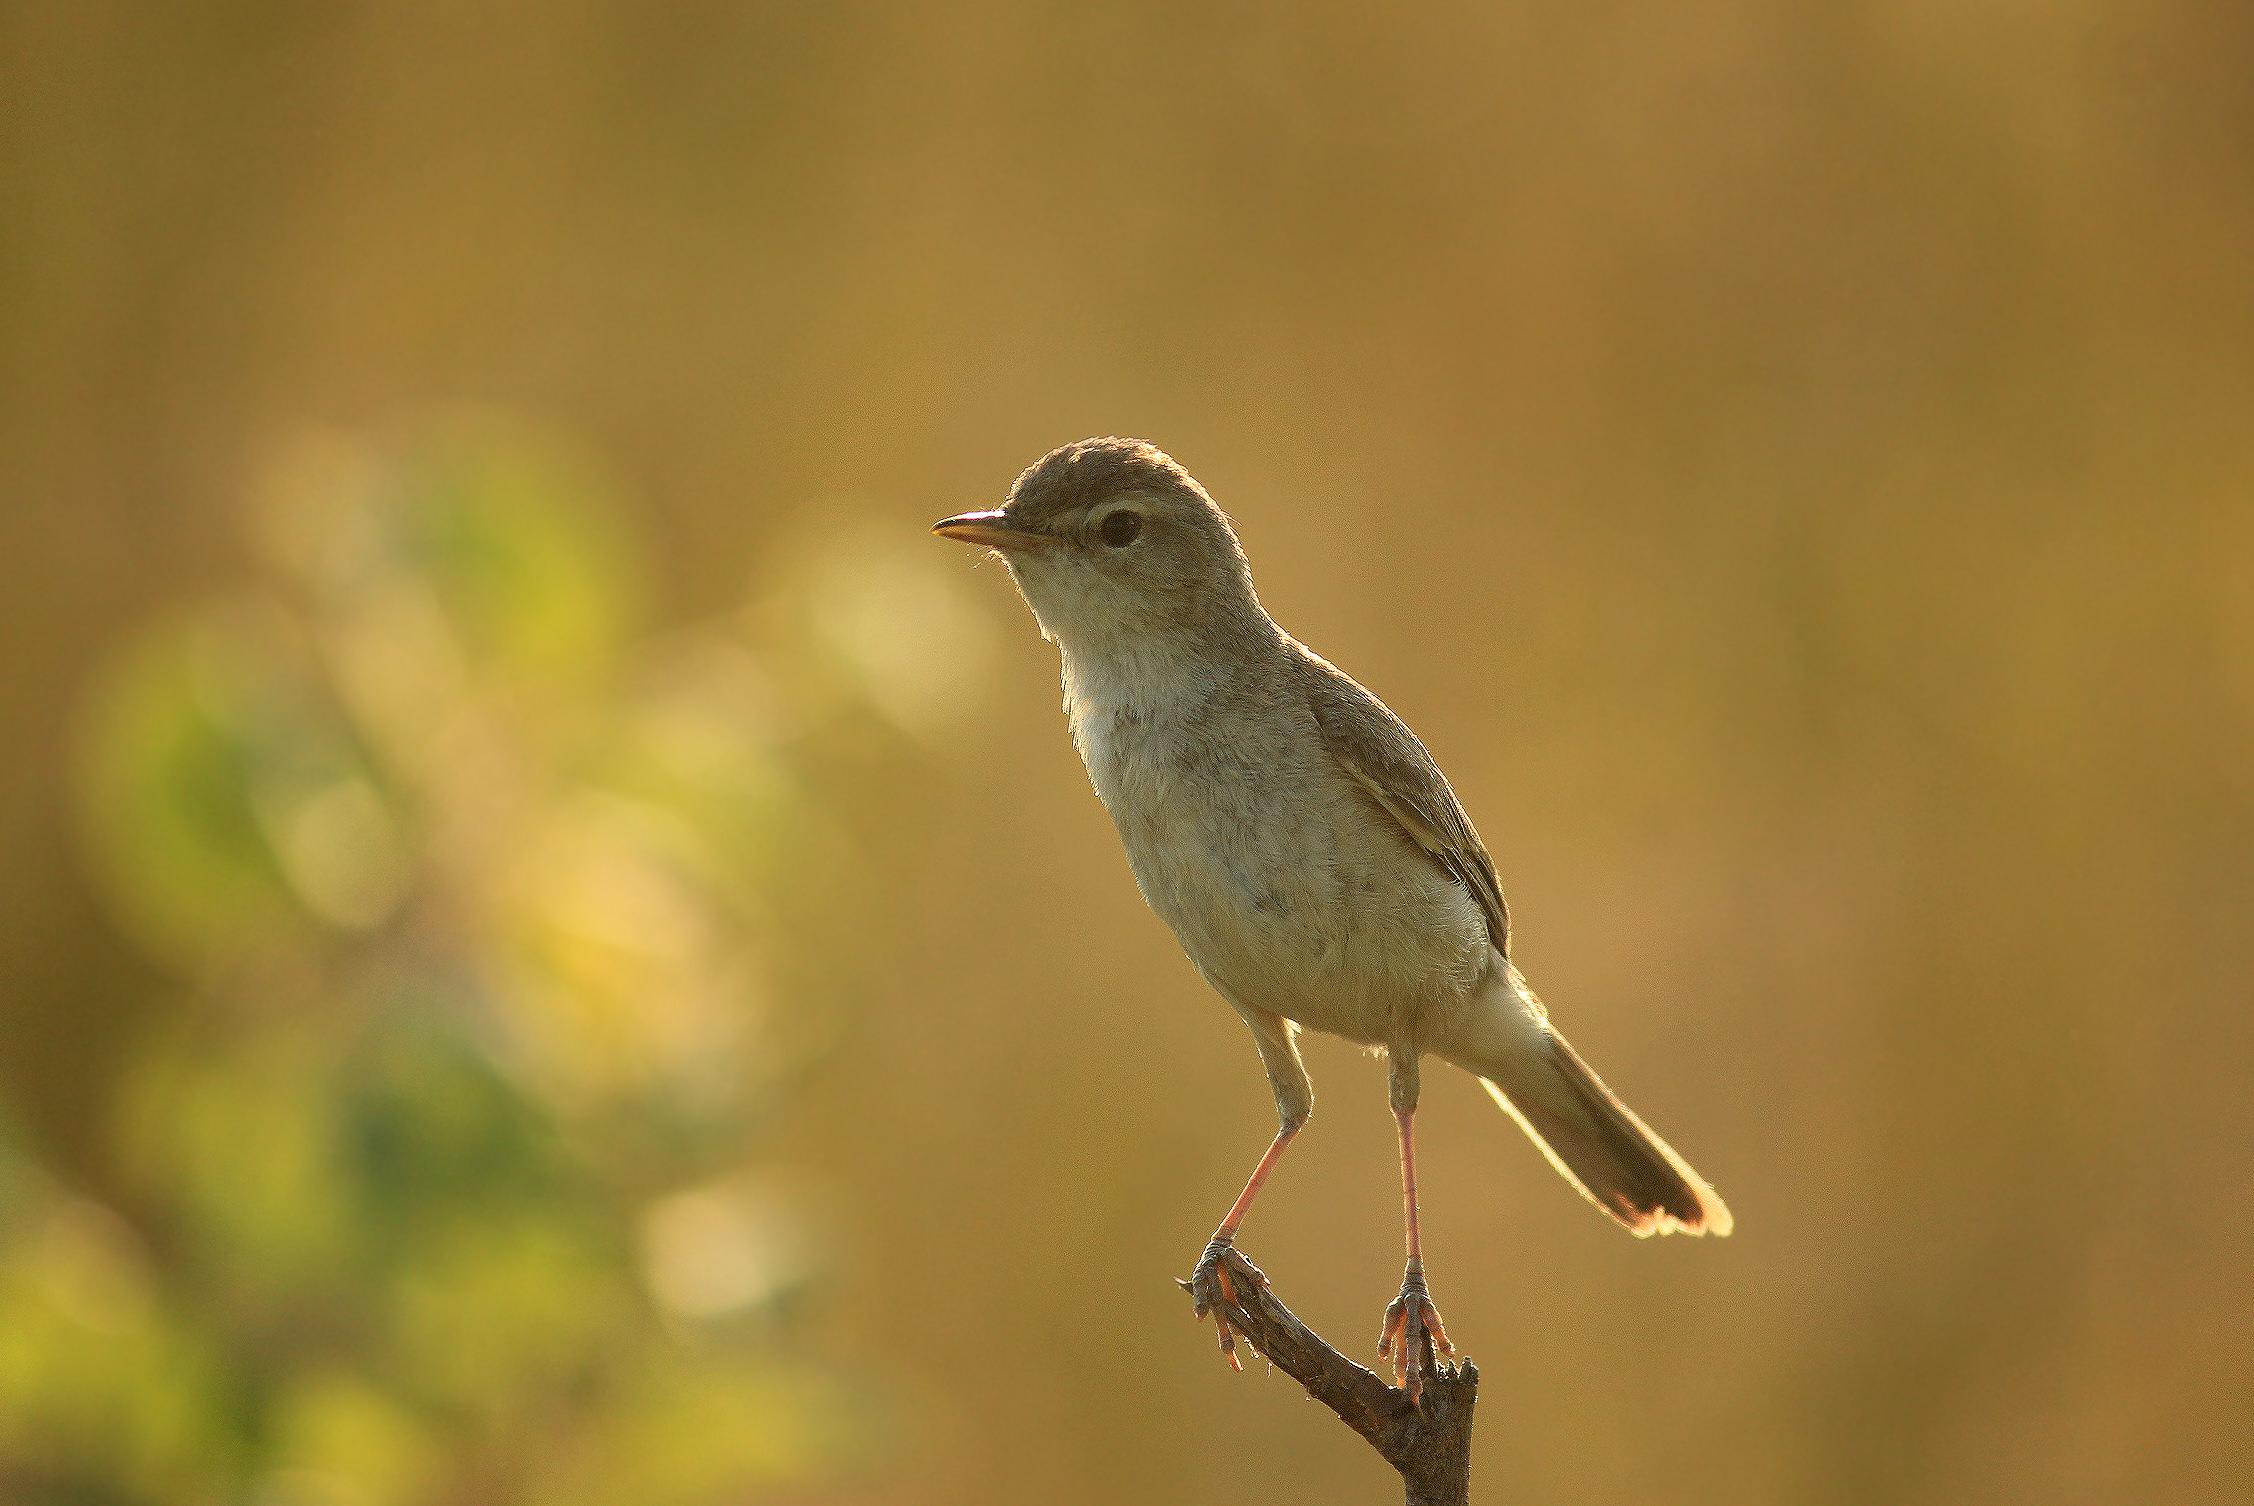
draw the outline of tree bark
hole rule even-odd
[[[1274,1295],[1262,1273],[1231,1248],[1220,1256],[1230,1274],[1229,1297],[1186,1281],[1180,1283],[1197,1301],[1201,1318],[1210,1309],[1226,1328],[1244,1337],[1261,1356],[1294,1379],[1363,1438],[1403,1477],[1406,1506],[1468,1506],[1469,1457],[1478,1374],[1471,1361],[1433,1366],[1417,1400],[1335,1350],[1300,1321]],[[1428,1338],[1424,1362],[1433,1365]]]

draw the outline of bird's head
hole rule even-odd
[[[1211,632],[1260,615],[1247,564],[1229,521],[1195,480],[1166,454],[1144,440],[1094,437],[1054,450],[1019,476],[1003,508],[954,516],[933,526],[940,535],[998,550],[1047,635],[1071,649],[1097,649],[1118,638],[1180,631]]]

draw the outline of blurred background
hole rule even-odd
[[[1295,5],[258,2],[167,8],[78,0],[0,8],[0,1500],[44,1504],[1371,1502],[1391,1472],[1283,1377],[1226,1371],[1176,1289],[1274,1124],[1251,1042],[1141,905],[1058,715],[1054,660],[998,568],[923,533],[1062,441],[1116,431],[1160,442],[1236,516],[1271,612],[1419,729],[1488,838],[1513,906],[1517,958],[1578,1047],[1731,1201],[1734,1239],[1633,1243],[1569,1192],[1465,1077],[1430,1078],[1422,1121],[1431,1276],[1451,1333],[1483,1369],[1478,1498],[1494,1502],[2212,1502],[2254,1494],[2254,29],[2243,4]],[[1379,1065],[1315,1039],[1318,1110],[1242,1239],[1305,1319],[1360,1354],[1400,1273],[1394,1151]]]

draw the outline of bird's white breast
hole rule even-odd
[[[1143,639],[1116,653],[1065,653],[1065,699],[1075,742],[1122,839],[1139,888],[1200,968],[1230,998],[1351,1039],[1397,1041],[1405,1016],[1466,991],[1485,958],[1484,928],[1468,895],[1421,856],[1405,851],[1404,835],[1378,815],[1325,753],[1304,705],[1263,697],[1256,688],[1214,682],[1206,666],[1169,656],[1163,640]]]

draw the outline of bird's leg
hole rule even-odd
[[[1243,1367],[1235,1351],[1235,1334],[1229,1322],[1225,1305],[1237,1302],[1232,1277],[1248,1280],[1255,1286],[1265,1284],[1265,1276],[1233,1247],[1234,1236],[1257,1194],[1299,1126],[1286,1123],[1257,1164],[1243,1190],[1216,1231],[1187,1285],[1195,1298],[1198,1318],[1211,1311],[1215,1318],[1221,1351],[1233,1367],[1241,1371]]]
[[[1403,1382],[1413,1403],[1419,1398],[1424,1380],[1433,1368],[1435,1351],[1446,1356],[1454,1353],[1426,1287],[1421,1252],[1416,1187],[1413,1128],[1414,1102],[1404,1108],[1396,1091],[1395,1115],[1399,1131],[1401,1168],[1404,1200],[1407,1255],[1402,1292],[1387,1309],[1377,1354],[1392,1357],[1397,1378]]]

